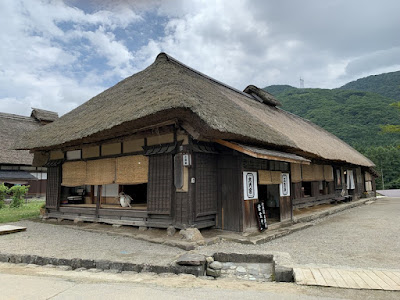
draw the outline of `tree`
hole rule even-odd
[[[4,184],[3,182],[0,186],[0,209],[4,207],[5,203],[4,204],[4,200],[9,191],[8,187],[4,185]]]
[[[21,186],[15,185],[9,189],[9,191],[12,195],[12,201],[10,205],[10,207],[17,208],[17,207],[21,207],[23,204],[23,202],[28,191],[30,186]]]
[[[400,125],[386,125],[382,126],[383,131],[387,133],[400,133]],[[397,103],[393,103],[389,106],[392,106],[396,108],[396,109],[400,111],[400,102],[395,102]]]

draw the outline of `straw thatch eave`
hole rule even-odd
[[[48,149],[77,143],[104,139],[112,135],[117,136],[160,121],[168,117],[188,122],[206,137],[222,139],[232,139],[251,142],[282,149],[290,149],[328,160],[345,162],[356,165],[373,166],[373,163],[342,141],[315,125],[301,118],[286,112],[272,105],[267,105],[257,100],[249,94],[239,91],[186,66],[165,54],[160,54],[152,65],[140,72],[129,77],[83,104],[54,122],[42,128],[32,136],[28,136],[25,142],[15,145],[21,149]]]

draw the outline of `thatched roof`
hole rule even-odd
[[[210,139],[228,139],[290,152],[308,157],[345,162],[353,164],[371,167],[373,163],[344,142],[321,128],[310,122],[276,107],[273,103],[273,96],[266,94],[256,97],[228,86],[194,70],[165,54],[161,53],[152,65],[140,72],[129,77],[103,92],[52,123],[42,128],[26,138],[25,142],[16,145],[21,149],[45,149],[96,141],[125,133],[129,130],[142,127],[157,122],[174,119],[190,123],[203,136]],[[248,91],[257,91],[256,87],[250,87]],[[261,99],[269,102],[267,106]]]
[[[59,113],[46,110],[36,108],[32,108],[32,111],[31,116],[41,122],[48,123],[55,121],[57,118],[58,120],[58,114]]]
[[[12,114],[0,113],[0,164],[11,164],[32,165],[33,155],[26,150],[12,150],[15,140],[23,134],[27,132],[32,132],[40,127],[40,123],[30,117],[21,116]]]

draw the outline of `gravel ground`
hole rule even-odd
[[[208,253],[219,251],[249,253],[261,253],[288,252],[294,264],[326,264],[332,266],[346,266],[358,268],[371,268],[400,269],[400,224],[399,220],[400,206],[400,198],[381,198],[372,204],[354,208],[319,220],[315,226],[291,234],[261,245],[241,245],[234,243],[223,243],[206,247],[201,250]]]
[[[31,254],[52,257],[65,258],[100,259],[127,262],[136,263],[150,263],[154,265],[168,265],[177,257],[186,251],[177,248],[138,240],[128,237],[114,236],[103,233],[97,233],[82,231],[78,229],[68,228],[61,225],[45,224],[37,222],[25,221],[21,221],[12,224],[28,227],[27,231],[0,236],[0,253]]]
[[[317,221],[315,226],[260,245],[248,245],[226,242],[204,247],[196,251],[210,255],[215,252],[262,253],[280,254],[284,259],[285,263],[290,262],[294,264],[325,264],[336,267],[341,266],[364,268],[400,269],[400,223],[398,219],[400,211],[400,198],[381,198],[372,204],[354,208]],[[167,265],[186,251],[174,247],[137,240],[131,237],[116,236],[103,233],[89,232],[60,225],[26,221],[22,221],[14,224],[28,227],[28,231],[19,233],[0,236],[0,253],[32,254],[64,258],[74,258],[103,259],[136,263],[150,263],[154,265]]]

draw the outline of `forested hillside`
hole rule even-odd
[[[286,85],[281,86],[277,85],[264,88],[273,95],[282,103],[282,108],[313,122],[339,137],[374,161],[377,171],[384,174],[385,188],[400,188],[400,137],[400,133],[384,133],[381,128],[386,124],[400,125],[400,111],[389,105],[397,100],[383,96],[384,92],[376,83],[375,90],[381,90],[380,94],[360,90],[369,88],[368,84],[364,84],[363,80],[371,81],[370,76],[348,84],[339,89],[299,89]],[[399,79],[392,79],[389,75],[388,86],[394,87],[396,81],[400,86],[400,72],[393,72],[393,76]],[[360,91],[348,90],[347,87],[356,83]],[[381,177],[377,179],[377,188],[382,188]],[[387,95],[395,94],[396,88],[391,88]],[[379,75],[380,79],[385,78],[384,74]]]
[[[364,91],[376,93],[386,97],[394,99],[396,101],[400,101],[400,71],[377,75],[373,75],[348,83],[338,89]]]

